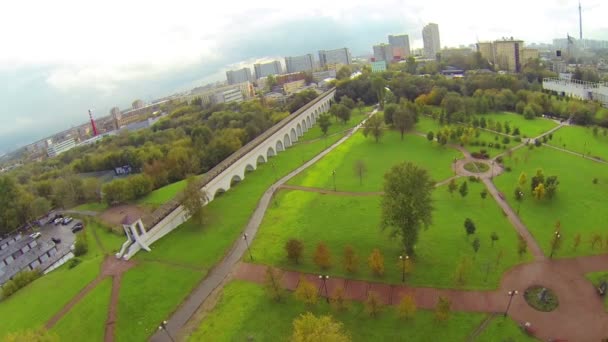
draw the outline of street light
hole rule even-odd
[[[510,307],[514,296],[518,294],[518,291],[516,290],[512,290],[507,293],[507,294],[509,297],[509,301],[506,309],[504,313],[504,317],[506,317],[508,313],[508,311]]]
[[[329,276],[327,275],[319,275],[319,280],[320,278],[323,282],[323,285],[325,290],[326,300],[329,305],[329,298],[327,285],[326,283],[329,278]]]
[[[399,258],[401,260],[402,266],[402,282],[406,281],[405,280],[405,268],[407,260],[409,260],[409,256],[407,255],[405,255],[405,257],[402,255],[400,255]]]
[[[553,256],[558,243],[561,238],[561,235],[558,230],[554,232],[554,237],[552,243],[550,257],[551,259]]]
[[[518,192],[519,199],[517,214],[519,214],[520,210],[521,204],[523,201],[524,197],[524,193],[521,191]]]
[[[168,323],[165,319],[164,322],[163,320],[158,328],[159,332],[161,330],[165,331],[165,332],[169,338],[172,342],[176,342],[175,341],[168,331],[167,326]]]
[[[253,261],[254,260],[250,249],[248,241],[248,237],[247,233],[244,233],[243,235],[243,239],[245,242],[247,247],[248,253],[249,251],[250,259]]]
[[[333,179],[334,191],[337,191],[336,184],[336,171],[335,168],[332,172]]]

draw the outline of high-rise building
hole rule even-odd
[[[258,63],[254,64],[254,67],[256,79],[258,79],[262,77],[266,77],[272,75],[277,75],[282,73],[282,69],[281,65],[279,61],[271,61],[273,62],[263,63]]]
[[[339,48],[341,49],[327,50],[319,50],[319,58],[320,66],[324,68],[336,69],[337,65],[347,65],[351,64],[351,56],[348,48]]]
[[[477,43],[477,51],[481,53],[482,58],[486,59],[498,69],[501,70],[513,72],[520,72],[524,57],[535,56],[536,52],[531,50],[524,55],[522,51],[523,49],[524,42],[520,40],[516,40],[512,38],[505,38],[491,42],[483,42]]]
[[[388,38],[389,43],[393,50],[391,60],[395,57],[405,58],[411,55],[410,45],[409,40],[409,36],[405,34],[400,35],[389,35]]]
[[[437,23],[430,23],[424,27],[422,31],[423,39],[424,51],[425,57],[434,59],[439,52],[441,48],[439,31]]]
[[[314,67],[314,62],[312,54],[307,54],[305,55],[299,56],[285,57],[285,62],[287,73],[292,73],[301,72],[312,71]]]
[[[494,61],[494,53],[493,46],[492,42],[479,42],[476,44],[477,50],[481,55],[481,57],[487,60],[491,63],[495,62]]]
[[[378,45],[374,45],[373,47],[374,59],[376,61],[382,61],[389,62],[393,60],[393,52],[394,50],[392,45],[384,44],[380,44]]]
[[[252,82],[253,80],[250,68],[245,67],[245,68],[240,69],[236,70],[232,70],[226,71],[226,75],[228,84],[232,85],[233,84],[237,84],[245,82]]]
[[[528,48],[524,48],[522,49],[521,50],[521,61],[522,65],[532,59],[537,59],[541,56],[538,49]]]

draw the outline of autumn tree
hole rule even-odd
[[[291,261],[297,264],[298,264],[303,252],[303,248],[304,248],[302,241],[297,239],[291,239],[287,241],[285,245],[285,249],[287,254],[287,258]]]
[[[527,182],[527,178],[526,173],[522,171],[520,174],[518,181],[518,184],[520,188],[524,188]]]
[[[458,188],[458,186],[455,179],[453,177],[448,184],[448,191],[450,194],[451,196]]]
[[[367,169],[367,165],[363,160],[359,159],[357,160],[356,160],[353,166],[354,171],[356,175],[359,179],[360,181],[360,185],[362,185],[362,180],[363,178],[366,174],[368,170]]]
[[[323,135],[327,135],[328,130],[331,125],[331,121],[329,115],[327,114],[321,114],[318,119],[319,126],[323,134]]]
[[[293,332],[291,338],[291,342],[316,342],[320,341],[343,342],[350,342],[351,340],[348,334],[344,331],[343,324],[335,321],[331,316],[322,316],[318,317],[308,311],[294,320],[293,325]]]
[[[518,244],[517,251],[520,258],[520,259],[526,254],[527,250],[527,242],[523,236],[519,235],[518,236]]]
[[[540,200],[544,198],[545,196],[545,187],[543,183],[539,183],[533,191],[533,195],[535,199]]]
[[[490,237],[492,242],[492,247],[494,246],[495,242],[499,240],[499,237],[497,233],[496,232],[492,232]]]
[[[297,287],[294,293],[296,299],[304,303],[309,306],[312,306],[316,304],[318,299],[318,288],[312,282],[308,281],[305,277],[301,276]]]
[[[344,287],[336,287],[331,296],[330,300],[332,308],[338,312],[345,311],[348,309],[348,302],[346,298],[345,297],[345,292]]]
[[[593,233],[591,237],[590,242],[592,250],[595,250],[596,246],[599,246],[600,250],[602,247],[602,239],[601,235],[597,233]]]
[[[182,204],[187,215],[191,216],[193,220],[199,224],[202,224],[204,220],[203,209],[202,211],[203,206],[208,200],[207,196],[204,190],[201,190],[200,185],[196,177],[192,176],[187,179],[187,183],[186,187],[183,191],[183,199]]]
[[[2,341],[5,342],[59,342],[60,340],[56,333],[47,330],[43,328],[39,328],[34,330],[29,329],[24,331],[14,332],[7,334]]]
[[[329,250],[326,245],[322,242],[318,244],[313,257],[313,260],[317,266],[318,266],[322,269],[327,269],[331,267],[331,255]]]
[[[538,186],[538,185],[543,184],[545,179],[544,174],[542,169],[537,169],[536,174],[536,175],[532,177],[530,185],[531,185],[531,190],[533,193]]]
[[[366,138],[369,134],[374,138],[377,143],[384,134],[384,130],[382,118],[378,115],[373,115],[366,120],[363,126],[363,133]]]
[[[368,264],[374,275],[378,276],[382,276],[384,273],[384,258],[382,254],[379,249],[375,248],[372,252],[368,259]]]
[[[281,287],[280,280],[282,276],[282,272],[280,270],[276,270],[270,267],[266,267],[264,286],[266,291],[271,298],[279,303],[283,297],[283,288]]]
[[[471,270],[471,260],[467,257],[463,257],[457,266],[455,271],[454,274],[454,280],[457,285],[461,286],[465,285],[468,280],[468,277]]]
[[[381,312],[383,305],[377,293],[373,291],[368,291],[368,293],[367,297],[365,301],[365,306],[366,310],[371,317],[375,317]]]
[[[475,234],[476,228],[476,227],[472,219],[468,218],[466,218],[464,222],[464,225],[468,240],[469,236]]]
[[[397,311],[400,318],[405,319],[411,319],[415,316],[417,309],[416,303],[414,297],[410,294],[406,294],[408,295],[403,296],[397,307]]]
[[[349,273],[355,273],[358,269],[359,263],[358,258],[353,247],[349,245],[348,245],[344,247],[343,261],[343,265],[345,270]]]
[[[448,319],[450,315],[451,309],[451,302],[448,298],[440,296],[437,303],[435,310],[435,318],[439,321],[444,321]]]
[[[466,181],[464,181],[459,188],[459,192],[460,194],[463,198],[467,196],[468,192],[468,185]]]
[[[395,165],[385,174],[384,191],[381,204],[382,209],[381,224],[382,229],[391,228],[391,237],[400,237],[406,254],[412,258],[415,254],[414,246],[418,239],[419,231],[424,227],[428,227],[432,222],[432,214],[433,208],[431,195],[434,188],[434,182],[427,171],[408,162]]]
[[[579,246],[581,242],[581,235],[580,233],[576,233],[574,236],[573,243],[573,249],[576,251]]]

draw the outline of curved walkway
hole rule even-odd
[[[170,335],[177,336],[182,328],[195,313],[205,300],[214,290],[220,286],[246,252],[247,246],[241,239],[237,239],[228,253],[208,274],[190,294],[172,315],[168,320],[167,329]],[[358,130],[366,120],[364,120],[352,129],[353,130],[328,148],[310,160],[280,179],[264,192],[243,233],[248,235],[249,242],[253,240],[262,221],[266,210],[269,205],[276,190],[289,180],[322,158],[344,142]],[[151,337],[151,341],[169,341],[169,338],[165,332],[158,331]],[[378,110],[374,110],[369,116],[374,115]]]

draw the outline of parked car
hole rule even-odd
[[[57,244],[61,243],[61,239],[54,237],[50,239],[55,243],[56,244]]]
[[[63,218],[59,217],[61,218],[58,218],[54,219],[53,223],[54,225],[58,225],[58,224],[63,222]]]
[[[80,223],[75,224],[71,229],[72,232],[75,233],[83,229],[84,227],[84,225],[83,224],[79,222]]]
[[[30,237],[34,239],[36,239],[40,237],[41,235],[41,233],[40,232],[36,232],[31,234],[30,233]]]
[[[74,219],[70,217],[65,217],[63,220],[62,224],[65,225],[67,225]]]

